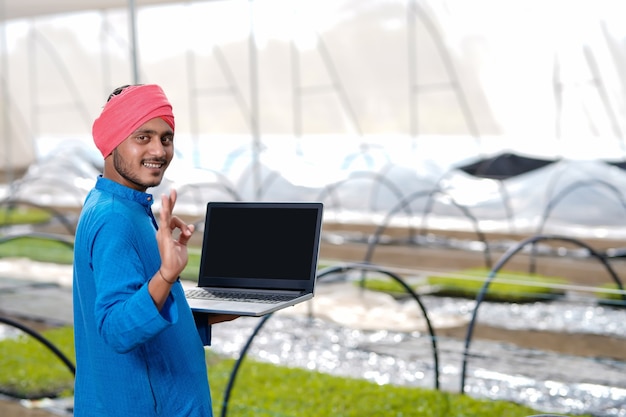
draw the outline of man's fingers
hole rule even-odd
[[[169,197],[170,201],[170,213],[172,213],[177,199],[177,193],[175,189],[171,189]]]
[[[189,225],[184,222],[176,216],[172,216],[170,223],[170,227],[172,231],[177,228],[181,231],[179,238],[179,243],[186,245],[195,230],[195,226],[193,224],[189,224]]]
[[[187,227],[186,223],[180,218],[177,216],[171,216],[170,218],[170,222],[169,224],[171,229],[173,230],[176,228],[178,228],[182,230],[180,231],[184,231]]]
[[[177,195],[176,191],[172,188],[170,195],[162,194],[162,206],[160,214],[161,228],[169,227],[169,231],[171,232],[178,228],[181,232],[179,238],[179,243],[186,245],[195,230],[194,225],[188,225],[181,219],[178,216],[172,215],[173,208],[176,201]]]
[[[228,321],[231,321],[241,316],[237,315],[229,314],[209,314],[208,321],[210,325]]]
[[[163,194],[161,200],[162,205],[161,208],[159,218],[160,216],[161,226],[164,227],[170,223],[171,213],[170,199],[167,195]]]

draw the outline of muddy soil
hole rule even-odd
[[[572,334],[530,330],[511,330],[476,324],[473,331],[473,340],[484,340],[495,341],[512,344],[521,348],[542,350],[574,356],[608,358],[622,361],[626,361],[626,340],[607,336],[588,334]],[[457,327],[453,328],[436,329],[437,336],[455,338],[464,340],[467,332],[467,327]]]
[[[38,409],[33,409],[27,408],[23,406],[18,402],[14,400],[0,399],[0,414],[4,417],[50,417],[54,416],[58,417],[58,415],[50,412]]]

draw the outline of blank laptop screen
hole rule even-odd
[[[277,207],[245,204],[240,206],[223,207],[219,206],[211,207],[207,215],[203,246],[203,258],[200,281],[205,277],[283,280],[309,280],[312,270],[316,265],[317,251],[315,247],[318,237],[316,231],[318,220],[318,209],[314,208]]]

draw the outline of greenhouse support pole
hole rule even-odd
[[[128,0],[129,27],[130,27],[131,56],[132,70],[132,74],[133,84],[139,84],[140,81],[138,63],[137,33],[136,26],[136,13],[135,0]]]

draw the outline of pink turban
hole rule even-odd
[[[154,85],[134,85],[124,88],[118,95],[114,95],[105,105],[101,114],[94,122],[92,129],[92,133],[95,144],[105,158],[123,141],[142,125],[152,119],[160,117],[174,130],[174,118],[171,105],[160,86]]]

